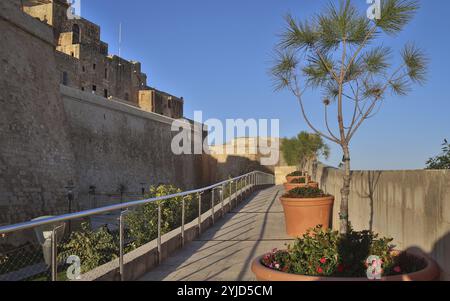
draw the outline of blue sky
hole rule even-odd
[[[186,98],[185,115],[192,119],[194,110],[202,110],[206,118],[273,118],[280,119],[281,136],[293,136],[300,131],[309,129],[300,115],[299,108],[293,96],[286,92],[274,92],[268,72],[271,62],[271,52],[284,25],[283,16],[289,12],[301,20],[321,11],[328,1],[322,0],[120,0],[82,0],[82,16],[100,25],[102,29],[102,39],[110,45],[110,53],[117,54],[119,25],[122,21],[123,41],[121,54],[124,58],[141,61],[149,79],[149,85]],[[406,30],[396,37],[383,39],[382,43],[398,51],[407,41],[413,41],[425,50],[431,60],[427,85],[414,87],[413,92],[406,97],[389,97],[378,115],[367,121],[354,138],[351,145],[353,169],[410,169],[423,168],[427,159],[438,153],[444,137],[450,139],[450,98],[448,90],[450,86],[450,17],[450,0],[422,0],[420,12]],[[323,115],[321,106],[306,105],[314,124],[321,124]],[[332,154],[328,164],[338,165],[343,153],[337,146],[330,143]],[[311,93],[306,94],[306,102],[315,104],[320,99],[321,93]],[[363,10],[367,10],[366,0],[353,0]]]

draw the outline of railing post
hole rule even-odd
[[[199,212],[198,219],[198,228],[199,236],[200,236],[202,232],[201,231],[201,227],[202,219],[201,214],[202,216],[201,208],[202,210],[201,206],[202,204],[201,193],[198,193],[198,214]]]
[[[229,198],[230,198],[229,202],[230,212],[232,209],[232,202],[233,196],[232,191],[233,181],[230,181],[230,186],[229,191],[230,189],[230,194]]]
[[[251,177],[252,187],[252,191],[256,190],[255,189],[255,187],[256,181],[255,183],[256,176],[256,172],[254,172]]]
[[[51,238],[51,280],[53,281],[57,281],[57,230],[56,232],[57,228],[58,227],[54,226],[52,231]]]
[[[225,188],[225,184],[222,184],[221,193],[221,214],[223,218],[224,215],[224,196]]]
[[[215,195],[215,189],[217,188],[213,188],[211,192],[212,193],[211,196],[212,200],[211,201],[211,206],[212,220],[212,224],[215,224],[215,209],[214,211],[215,201],[214,199]]]
[[[236,182],[235,189],[236,190],[235,193],[235,206],[236,208],[238,203],[239,187],[239,180],[240,182],[239,178]]]
[[[247,187],[248,183],[248,175],[246,175],[244,179],[245,188],[244,189],[244,193],[247,193],[248,185]]]
[[[183,197],[182,200],[182,216],[181,231],[181,235],[182,245],[184,248],[185,240],[185,197]]]
[[[158,259],[158,260],[159,265],[162,261],[162,243],[161,222],[162,216],[161,211],[162,209],[161,202],[158,202],[158,230],[157,228],[158,234],[157,241]]]
[[[238,186],[239,188],[238,197],[238,201],[237,205],[238,204],[242,201],[243,189],[243,179],[242,177],[239,181],[239,186]]]
[[[246,175],[245,178],[245,193],[247,193],[248,189],[248,183],[249,183],[248,179],[248,175]]]
[[[124,217],[125,211],[124,211],[120,213],[119,222],[119,270],[121,282],[125,280],[124,273]]]

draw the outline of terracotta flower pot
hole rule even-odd
[[[251,269],[254,274],[255,274],[258,281],[376,281],[365,278],[357,278],[335,277],[308,276],[291,274],[278,271],[265,267],[261,262],[264,256],[261,256],[253,261]],[[440,279],[440,270],[436,262],[427,255],[422,252],[418,253],[415,252],[412,256],[425,260],[427,265],[425,269],[413,273],[401,275],[389,276],[382,277],[380,281],[435,281]]]
[[[285,182],[284,187],[287,193],[288,192],[296,188],[301,188],[308,187],[319,188],[319,184],[316,182],[309,182],[308,184],[302,183],[286,183]]]
[[[306,178],[306,176],[287,176],[286,179],[288,183],[290,183],[294,180],[297,179]],[[308,176],[307,179],[308,182],[311,182],[311,176]]]
[[[328,229],[330,222],[334,200],[334,196],[325,196],[327,197],[315,198],[291,198],[281,197],[280,200],[283,206],[285,215],[286,231],[288,235],[296,238],[304,235],[308,229],[314,228],[318,225],[322,225],[324,229]]]

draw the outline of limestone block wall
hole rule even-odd
[[[96,186],[97,191],[117,191],[119,185],[124,185],[128,191],[136,192],[141,190],[141,182],[147,185],[156,185],[161,183],[174,184],[182,188],[189,189],[200,187],[202,183],[202,155],[173,155],[171,148],[172,139],[176,133],[170,131],[173,119],[118,102],[105,99],[95,95],[65,86],[60,87],[69,129],[69,133],[72,149],[76,162],[76,172],[80,178],[77,187],[80,199],[86,199],[89,186]]]
[[[66,205],[64,188],[68,180],[75,179],[75,159],[73,154],[63,105],[59,92],[60,75],[56,71],[52,28],[23,13],[19,8],[20,1],[0,1],[0,31],[1,35],[0,54],[0,224],[9,224],[52,213],[65,213]]]
[[[394,238],[394,243],[401,249],[406,249],[410,247],[419,247],[436,259],[443,271],[443,279],[450,280],[450,171],[407,170],[403,171],[354,171],[352,175],[352,183],[349,208],[350,221],[356,230],[371,229],[383,235]],[[333,227],[337,230],[339,226],[340,190],[342,186],[342,171],[319,164],[316,179],[327,193],[333,194],[336,198],[333,215]],[[312,173],[311,164],[308,170]]]

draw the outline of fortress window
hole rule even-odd
[[[129,94],[127,93],[125,93],[125,100],[128,101],[129,101]]]
[[[109,69],[105,68],[105,73],[104,76],[106,80],[108,77],[108,70]]]
[[[106,89],[104,89],[104,97],[107,98],[108,98],[108,90]]]
[[[93,70],[96,70],[96,64],[94,62],[93,66]]]
[[[83,87],[80,88],[82,89],[80,90],[85,91],[85,88]]]
[[[80,42],[80,29],[79,25],[75,24],[74,24],[72,28],[73,38],[72,44],[79,44]]]
[[[82,66],[82,72],[85,72],[86,71],[85,66]]]
[[[97,86],[95,85],[92,86],[92,91],[95,92],[97,91]]]
[[[63,72],[62,83],[62,84],[67,86],[68,84],[68,76],[67,72]]]
[[[72,50],[71,55],[73,58],[74,56],[74,52]]]

